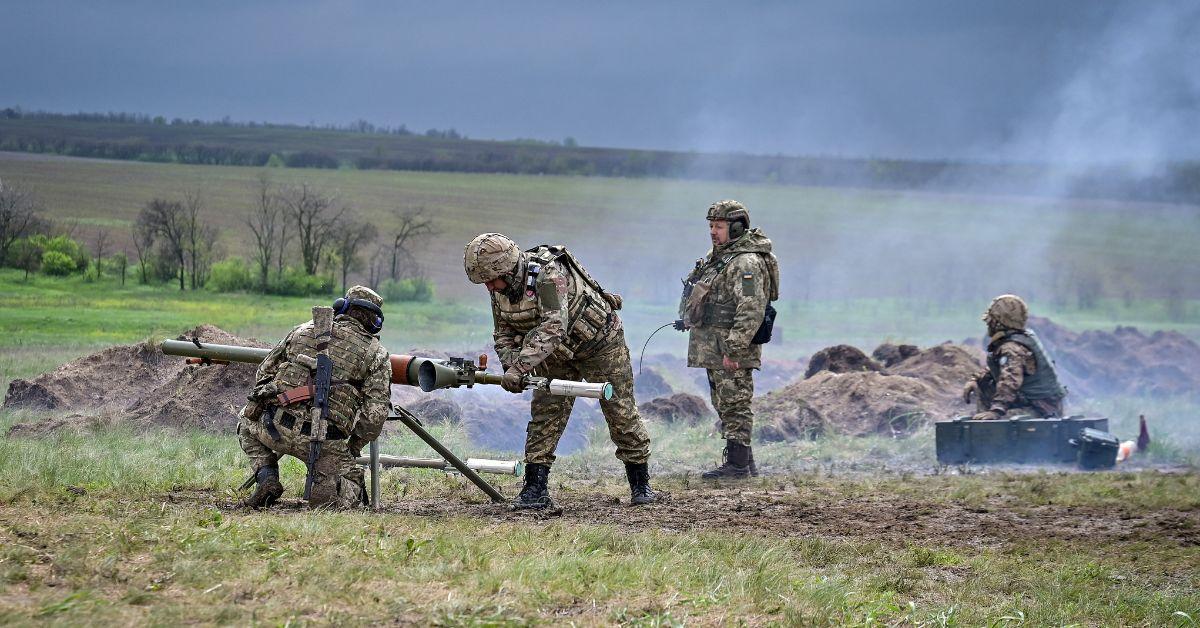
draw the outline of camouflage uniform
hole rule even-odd
[[[762,323],[766,307],[778,294],[778,267],[772,251],[772,243],[758,228],[751,228],[739,237],[712,249],[706,257],[699,260],[686,282],[693,286],[681,305],[680,315],[689,329],[688,366],[707,370],[713,406],[721,420],[723,438],[749,447],[751,441],[753,384],[752,370],[761,367],[761,346],[751,342]],[[726,370],[723,366],[724,356],[738,363],[739,369]]]
[[[967,401],[972,393],[977,393],[977,419],[989,419],[1020,415],[1031,415],[1037,417],[1057,417],[1063,414],[1062,402],[1067,391],[1059,383],[1053,360],[1046,351],[1033,331],[1025,328],[1027,320],[1027,307],[1020,298],[1012,295],[1003,295],[994,299],[982,318],[988,325],[991,340],[988,347],[987,367],[969,380],[963,395]]]
[[[523,379],[529,376],[611,383],[614,391],[611,399],[599,400],[618,458],[625,463],[633,504],[648,504],[657,499],[649,484],[650,440],[634,399],[632,367],[619,313],[621,296],[606,292],[564,247],[542,246],[523,252],[505,235],[490,233],[477,236],[464,251],[464,269],[471,282],[488,285],[494,324],[495,350],[505,371],[505,389],[519,393]],[[548,391],[534,390],[525,449],[526,474],[524,487],[513,505],[526,509],[551,505],[546,483],[556,448],[567,424],[575,398],[551,395]]]
[[[333,320],[332,335],[326,351],[333,363],[332,383],[329,399],[329,428],[318,459],[310,506],[352,507],[362,504],[365,499],[363,471],[354,461],[363,446],[378,437],[389,412],[391,370],[388,354],[361,318],[363,314],[352,307],[347,313],[337,315]],[[270,352],[257,371],[255,388],[241,414],[238,427],[240,444],[253,463],[256,474],[265,469],[277,473],[278,460],[284,455],[291,455],[303,461],[308,458],[311,398],[302,393],[293,402],[280,398],[281,393],[299,390],[311,383],[319,336],[312,320],[296,327]],[[347,291],[347,298],[358,298],[382,305],[382,299],[367,288],[356,286]]]
[[[615,308],[620,306],[619,297],[599,291],[582,273],[586,272],[566,258],[558,247],[541,247],[523,254],[518,264],[523,271],[517,286],[526,286],[514,299],[503,293],[491,293],[496,353],[506,371],[512,367],[523,374],[568,380],[607,381],[613,385],[613,398],[599,401],[620,461],[631,463],[645,463],[649,458],[649,438],[634,400],[632,368],[621,320]],[[525,462],[551,465],[555,459],[554,451],[567,423],[575,398],[555,396],[535,389],[531,406],[531,419],[527,432]],[[536,269],[533,285],[527,286],[532,269]]]

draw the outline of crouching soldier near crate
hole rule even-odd
[[[599,401],[618,459],[624,463],[634,506],[658,500],[649,483],[650,440],[634,400],[632,367],[619,313],[621,296],[605,291],[568,250],[560,246],[540,246],[523,252],[513,240],[499,233],[484,233],[472,240],[464,250],[464,270],[470,282],[487,286],[493,315],[495,350],[504,370],[503,388],[513,393],[523,393],[525,378],[530,375],[569,380],[608,381],[613,387],[612,399]],[[525,448],[525,484],[512,506],[520,508],[542,508],[552,506],[546,480],[555,458],[555,449],[566,427],[575,397],[551,395],[548,391],[534,390]]]
[[[362,469],[354,462],[362,447],[378,437],[387,417],[390,401],[391,369],[387,352],[380,344],[378,336],[383,324],[382,298],[368,287],[354,286],[330,308],[314,308],[314,319],[295,327],[268,355],[257,370],[256,383],[241,414],[238,427],[240,445],[252,461],[256,490],[243,504],[253,507],[268,507],[282,495],[278,462],[283,455],[291,455],[308,463],[318,355],[327,355],[331,362],[326,435],[314,466],[309,471],[311,482],[307,497],[312,508],[323,506],[349,508],[365,504],[366,496]]]
[[[712,247],[708,255],[697,261],[692,273],[685,279],[677,328],[689,330],[688,367],[706,368],[712,402],[720,421],[722,436],[726,441],[722,465],[701,475],[703,479],[742,478],[757,474],[751,446],[752,425],[753,370],[761,367],[761,344],[769,340],[775,312],[769,303],[779,298],[779,266],[770,241],[759,228],[751,228],[748,211],[739,201],[723,200],[711,205],[706,213]]]
[[[1013,295],[1002,295],[993,299],[982,318],[987,325],[989,344],[987,348],[987,368],[969,380],[963,390],[963,401],[969,404],[973,395],[977,398],[977,412],[972,419],[988,420],[1020,415],[1029,415],[1040,418],[1059,417],[1063,415],[1063,399],[1068,391],[1059,383],[1054,362],[1033,331],[1026,328],[1029,308],[1020,297]]]

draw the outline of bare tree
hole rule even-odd
[[[28,282],[30,273],[39,267],[44,248],[42,244],[46,240],[43,238],[31,237],[16,241],[10,248],[13,263],[19,268],[25,271],[24,281]]]
[[[295,230],[290,228],[287,212],[282,210],[281,215],[281,223],[279,233],[279,242],[277,247],[276,274],[276,280],[278,281],[282,278],[282,274],[285,264],[288,247],[295,235]]]
[[[154,239],[159,239],[164,249],[178,264],[178,275],[180,291],[185,289],[185,269],[186,265],[185,254],[187,250],[187,223],[184,206],[180,202],[156,198],[147,203],[138,215],[137,226]]]
[[[102,274],[102,258],[105,247],[108,241],[109,234],[107,229],[102,228],[96,233],[95,244],[96,266],[96,279],[98,280]]]
[[[362,250],[379,235],[374,224],[358,220],[347,216],[335,227],[331,245],[332,251],[337,258],[341,277],[342,294],[347,290],[347,277],[350,270],[359,270],[362,266]]]
[[[325,248],[330,242],[335,227],[347,209],[343,206],[339,207],[334,197],[323,193],[303,183],[302,186],[289,188],[281,197],[289,217],[296,225],[302,260],[305,272],[310,275],[315,275]]]
[[[390,248],[389,244],[378,244],[368,259],[368,286],[373,287],[378,287],[383,278],[387,268],[387,254]]]
[[[185,246],[190,264],[190,286],[193,291],[198,288],[199,258],[202,253],[203,232],[205,228],[200,216],[204,206],[199,189],[184,193],[183,209],[184,211],[183,218],[185,241]]]
[[[268,290],[270,270],[278,255],[280,268],[282,264],[282,250],[285,244],[283,236],[286,232],[283,208],[278,198],[272,191],[269,176],[264,172],[259,175],[256,190],[256,200],[254,208],[245,222],[253,234],[255,242],[255,253],[254,258],[259,270],[259,288],[263,293]]]
[[[120,274],[121,286],[125,287],[126,274],[128,263],[127,249],[124,249],[119,255],[115,256],[115,260],[119,269]]]
[[[147,267],[147,256],[151,253],[154,243],[154,232],[144,225],[140,221],[131,226],[132,236],[132,240],[138,257],[138,261],[141,283],[145,284],[148,283]]]
[[[413,250],[419,238],[436,236],[438,232],[434,225],[433,217],[425,213],[424,206],[412,209],[398,210],[396,214],[397,226],[392,234],[390,277],[393,281],[398,279],[398,262],[413,259]]]
[[[0,181],[0,264],[7,258],[10,247],[18,240],[35,232],[44,226],[44,222],[39,218],[38,213],[42,206],[31,192],[21,187]]]

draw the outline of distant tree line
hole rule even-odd
[[[308,184],[281,186],[273,184],[265,172],[255,186],[253,207],[242,220],[251,237],[248,257],[227,254],[218,244],[220,232],[211,220],[203,189],[188,190],[176,198],[154,197],[142,206],[129,235],[133,256],[126,250],[115,251],[113,234],[106,228],[98,229],[88,244],[76,238],[77,225],[56,223],[45,218],[43,203],[30,188],[0,180],[0,263],[23,270],[26,281],[34,272],[54,276],[80,275],[89,280],[98,280],[107,272],[119,276],[122,286],[130,278],[144,284],[175,284],[179,290],[243,291],[285,295],[326,295],[346,289],[352,274],[366,274],[366,283],[379,289],[391,301],[427,301],[433,299],[434,289],[417,257],[427,240],[439,231],[424,207],[396,208],[384,228],[359,218],[355,210],[328,192]]]
[[[1200,202],[1200,162],[1176,162],[1148,175],[1115,165],[1077,171],[1044,164],[987,163],[959,161],[723,154],[579,147],[573,137],[558,141],[519,140],[506,142],[469,140],[455,131],[431,129],[418,136],[402,125],[393,129],[360,120],[348,125],[305,126],[234,122],[226,119],[214,122],[171,120],[130,113],[60,114],[0,109],[0,150],[57,154],[84,157],[211,165],[336,168],[590,176],[680,178],[818,186],[1063,196],[1175,202]],[[201,134],[192,127],[256,129],[254,133]],[[363,146],[364,135],[380,136],[378,144]],[[147,132],[134,135],[123,125],[136,125]],[[282,133],[287,129],[301,129],[301,135]]]

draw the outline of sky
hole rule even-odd
[[[364,120],[417,130],[454,128],[474,138],[560,140],[570,136],[583,145],[776,154],[976,159],[1142,161],[1200,157],[1200,1],[910,0],[710,3],[706,2],[397,2],[309,1],[111,2],[2,0],[0,18],[0,105],[56,111],[126,111],[171,117],[327,124]]]

